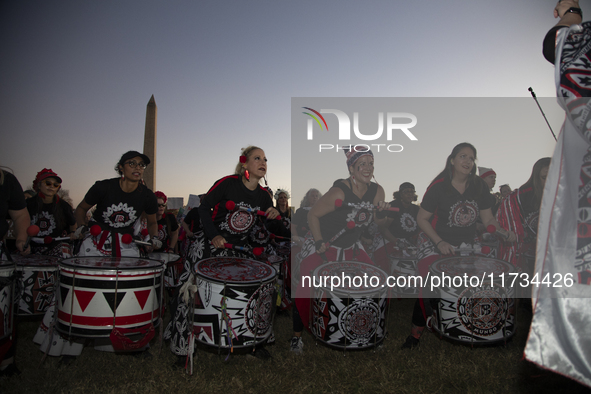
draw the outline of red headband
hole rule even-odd
[[[156,197],[162,199],[164,202],[165,204],[167,201],[167,197],[164,193],[160,191],[157,191],[154,193]]]

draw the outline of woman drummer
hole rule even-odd
[[[276,201],[276,205],[275,207],[278,211],[280,215],[286,229],[290,230],[291,226],[291,218],[292,220],[291,210],[288,204],[290,197],[289,191],[280,188],[275,192],[274,197]]]
[[[372,261],[364,250],[360,240],[362,229],[371,223],[373,215],[372,210],[367,208],[370,204],[381,210],[389,206],[384,202],[385,192],[381,186],[371,181],[374,173],[374,157],[371,150],[358,151],[354,145],[345,149],[347,167],[349,172],[349,178],[336,180],[330,190],[320,198],[308,213],[308,222],[312,237],[306,240],[299,256],[301,260],[300,277],[311,274],[313,270],[326,261],[332,261],[355,260],[373,265]],[[307,324],[308,311],[310,306],[310,288],[299,287],[293,310],[293,325],[294,335],[291,341],[290,350],[300,355],[303,351],[302,331]],[[337,208],[337,199],[341,202],[341,208]],[[386,219],[375,219],[379,224]],[[349,203],[357,205],[352,208]]]
[[[158,209],[156,216],[158,228],[158,239],[162,243],[161,247],[154,250],[154,252],[174,252],[178,241],[179,226],[174,215],[165,213],[166,207],[167,197],[162,191],[156,191],[155,195],[157,199]]]
[[[481,178],[477,176],[475,163],[477,156],[476,148],[468,143],[462,143],[455,146],[446,161],[445,169],[432,181],[423,198],[417,217],[417,223],[422,231],[419,235],[418,248],[418,267],[420,275],[425,277],[431,264],[442,256],[450,256],[454,254],[456,248],[463,244],[470,245],[475,244],[477,218],[480,217],[485,226],[494,225],[496,229],[510,240],[515,240],[515,233],[504,231],[491,213],[492,199],[487,185]],[[411,333],[401,348],[413,348],[419,344],[419,339],[424,329],[428,313],[421,304],[429,308],[429,303],[417,298],[413,312]],[[431,219],[436,212],[436,223],[432,224]]]
[[[500,249],[500,258],[520,267],[531,276],[533,272],[533,258],[535,254],[539,214],[544,187],[550,164],[551,158],[547,157],[538,160],[534,165],[529,180],[510,194],[508,198],[503,200],[497,215],[497,219],[503,228],[515,232],[517,237],[515,243],[502,242]]]
[[[147,220],[147,226],[152,244],[148,251],[161,247],[161,243],[158,239],[158,227],[156,216],[158,206],[155,194],[143,184],[142,179],[145,168],[151,162],[147,156],[136,151],[128,151],[122,155],[115,169],[121,177],[98,181],[90,188],[83,200],[74,211],[78,227],[77,236],[85,230],[84,224],[87,211],[95,205],[97,207],[88,226],[100,225],[100,235],[88,234],[82,245],[79,256],[98,256],[107,255],[139,257],[139,250],[134,242],[128,243],[122,242],[122,235],[126,234],[138,236],[141,225],[138,219],[144,214]]]
[[[205,196],[201,199],[201,203],[198,209],[206,240],[210,240],[203,246],[208,250],[203,255],[220,256],[229,256],[247,258],[253,258],[253,254],[227,247],[227,245],[243,247],[251,250],[255,247],[260,246],[260,240],[251,236],[255,227],[260,225],[258,216],[254,212],[263,211],[267,219],[274,226],[282,227],[281,221],[272,219],[279,217],[279,212],[273,206],[271,195],[258,183],[267,174],[267,159],[263,150],[255,146],[250,146],[243,149],[233,175],[227,176],[216,181]],[[185,365],[185,357],[188,352],[188,337],[192,329],[188,323],[188,306],[186,301],[182,299],[182,289],[176,310],[171,322],[166,330],[165,337],[171,339],[171,351],[179,357],[179,365]],[[192,283],[192,279],[188,279],[195,261],[187,259],[181,281]],[[271,357],[263,348],[257,348],[255,356],[265,358]],[[178,331],[178,327],[183,327],[183,332]]]
[[[309,212],[312,207],[322,196],[318,189],[312,188],[307,191],[300,204],[300,208],[295,212],[292,223],[291,229],[292,237],[292,241],[297,243],[301,247],[310,230],[307,217]]]
[[[69,237],[74,240],[74,232],[76,228],[76,220],[73,213],[73,208],[65,201],[59,198],[58,193],[61,187],[62,179],[54,172],[50,169],[45,168],[39,171],[33,183],[33,188],[37,194],[27,200],[27,207],[31,220],[31,225],[37,225],[40,230],[37,237],[42,239],[45,238],[49,241],[42,244],[36,243],[32,243],[32,252],[35,254],[41,254],[64,258],[72,257],[71,248],[70,244],[66,242],[55,241],[55,238],[64,237]]]
[[[143,171],[150,162],[148,157],[136,151],[128,151],[122,155],[115,168],[121,177],[98,181],[90,188],[83,200],[75,210],[75,216],[78,226],[75,236],[80,237],[89,228],[84,226],[87,212],[96,204],[96,209],[89,223],[91,230],[85,237],[80,249],[79,256],[102,256],[106,255],[136,257],[140,256],[139,250],[133,242],[128,244],[123,242],[123,235],[127,233],[129,237],[137,230],[135,235],[139,236],[142,212],[146,216],[148,230],[152,240],[152,245],[148,250],[162,245],[158,238],[158,227],[156,222],[157,202],[154,193],[142,183]],[[54,331],[50,337],[49,332],[56,305],[52,305],[45,314],[43,321],[33,340],[40,345],[41,350],[53,356],[63,356],[61,363],[70,364],[82,351],[85,340],[66,340]],[[109,339],[97,338],[95,342],[95,350],[114,351]],[[100,226],[100,232],[95,233],[91,228],[96,225]]]

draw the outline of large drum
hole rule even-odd
[[[58,264],[59,260],[57,257],[41,255],[28,255],[24,256],[16,254],[12,258],[17,263],[16,270],[21,273],[20,285],[16,287],[20,289],[20,296],[19,307],[17,314],[22,316],[35,315],[43,315],[50,306],[58,280]]]
[[[312,333],[319,340],[331,346],[347,349],[361,349],[375,346],[383,342],[386,332],[386,316],[388,287],[386,286],[387,274],[379,268],[365,263],[350,261],[326,263],[314,270],[312,281],[317,280],[312,285],[313,289],[312,312]],[[331,278],[341,278],[341,286],[331,289]],[[328,282],[322,279],[328,277]]]
[[[164,283],[165,287],[170,288],[178,287],[180,284],[180,277],[182,273],[184,265],[183,259],[180,255],[172,253],[166,253],[155,252],[149,254],[147,258],[160,261],[164,263],[166,267],[166,270],[164,274]]]
[[[109,337],[113,328],[134,329],[146,326],[151,323],[155,326],[159,325],[161,305],[163,264],[159,261],[127,257],[116,258],[98,257],[82,257],[62,260],[59,265],[60,279],[58,298],[58,311],[57,330],[68,336],[91,337]]]
[[[456,341],[469,344],[488,344],[503,343],[513,336],[516,328],[515,315],[515,300],[514,289],[509,286],[513,278],[509,273],[516,272],[511,264],[501,260],[480,256],[449,257],[436,261],[430,268],[430,275],[449,279],[443,279],[442,285],[438,287],[440,299],[437,307],[433,312],[433,329],[441,335]]]
[[[392,295],[400,297],[416,297],[419,293],[420,288],[416,284],[415,280],[411,280],[410,277],[417,277],[419,274],[417,264],[416,248],[399,249],[395,248],[389,256],[391,270],[390,272],[393,277],[397,278],[397,286],[392,286]]]
[[[0,339],[3,339],[11,335],[12,335],[14,323],[14,309],[13,307],[15,278],[14,277],[15,267],[14,263],[6,261],[0,261]]]
[[[214,257],[202,260],[194,265],[198,289],[194,314],[194,331],[198,341],[205,344],[227,348],[232,346],[238,348],[251,346],[262,343],[268,339],[272,332],[272,326],[275,301],[275,287],[277,272],[270,264],[242,258],[230,257]]]

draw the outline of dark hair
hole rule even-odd
[[[474,161],[476,162],[477,159],[477,150],[472,144],[465,142],[455,146],[446,160],[446,164],[444,170],[435,177],[431,183],[432,184],[437,181],[442,179],[445,186],[446,191],[452,192],[452,187],[451,183],[453,175],[453,167],[450,160],[457,158],[456,157],[463,148],[470,148],[474,153]],[[475,190],[478,196],[483,192],[483,188],[489,189],[488,188],[483,179],[476,175],[477,167],[475,162],[468,178],[467,185],[468,188],[472,183],[476,188]]]
[[[543,169],[550,166],[551,161],[551,157],[546,157],[538,160],[534,165],[530,177],[526,183],[520,187],[520,191],[528,188],[532,188],[533,192],[533,199],[532,204],[539,209],[541,202],[544,186],[540,180],[540,174]]]

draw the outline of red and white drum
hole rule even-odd
[[[202,343],[227,348],[231,346],[239,348],[251,346],[262,343],[268,339],[272,332],[273,315],[276,297],[275,288],[277,272],[271,265],[253,260],[233,257],[215,257],[202,260],[194,265],[198,290],[194,314],[194,330],[197,340]]]
[[[430,276],[447,277],[439,289],[440,300],[438,306],[433,312],[433,329],[443,336],[459,342],[471,344],[492,344],[505,342],[514,335],[516,327],[515,316],[515,298],[514,289],[508,285],[513,277],[508,274],[515,272],[512,265],[501,260],[480,256],[464,256],[441,259],[435,262],[430,268]]]
[[[387,297],[388,289],[385,285],[387,278],[387,274],[379,268],[365,263],[350,261],[332,262],[323,265],[314,270],[312,278],[313,293],[312,308],[312,332],[314,336],[323,342],[331,346],[348,349],[361,349],[375,346],[383,342],[386,332],[386,323]],[[331,289],[332,278],[339,278],[341,282],[339,287]],[[328,278],[327,282],[322,278]]]
[[[180,285],[179,281],[183,270],[184,262],[183,258],[179,255],[173,253],[155,252],[149,254],[148,257],[150,259],[157,260],[162,262],[166,265],[166,270],[164,274],[164,283],[165,287],[170,288],[176,287]]]
[[[392,286],[392,292],[393,296],[402,297],[416,297],[419,293],[420,288],[416,284],[415,280],[410,280],[410,277],[417,277],[419,274],[417,265],[418,261],[416,254],[416,248],[410,248],[404,249],[394,248],[389,255],[391,275],[397,278],[397,286]]]
[[[83,257],[66,259],[59,263],[60,279],[57,307],[58,311],[57,330],[68,336],[91,337],[109,337],[113,327],[132,329],[145,326],[152,322],[156,327],[159,323],[161,305],[163,264],[159,261],[137,258],[123,257],[114,259],[105,257]]]
[[[0,339],[3,339],[11,335],[12,335],[14,323],[14,309],[13,307],[15,279],[14,277],[15,267],[14,263],[6,261],[0,261]]]
[[[24,256],[16,254],[12,258],[17,263],[16,270],[21,273],[20,284],[16,287],[20,289],[20,296],[19,307],[17,314],[22,316],[33,315],[41,315],[45,313],[50,306],[58,280],[58,269],[59,257],[40,255],[28,255]]]

